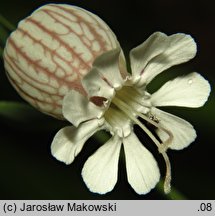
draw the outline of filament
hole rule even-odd
[[[169,193],[171,188],[171,166],[167,153],[166,154],[167,144],[168,146],[173,137],[172,133],[162,127],[152,120],[141,114],[132,110],[131,109],[127,104],[120,99],[116,97],[115,96],[112,102],[112,103],[125,113],[129,118],[143,130],[146,132],[146,133],[151,139],[154,142],[158,149],[159,153],[161,153],[164,159],[166,166],[166,172],[164,184],[164,191],[165,193]],[[155,126],[163,130],[169,135],[169,139],[165,143],[161,144],[148,128],[144,125],[135,117],[133,113],[137,114],[143,119],[149,122]]]

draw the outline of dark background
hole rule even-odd
[[[54,1],[80,6],[100,16],[111,28],[117,36],[127,56],[130,50],[141,43],[152,33],[156,31],[161,31],[167,34],[182,32],[193,36],[198,46],[198,52],[196,57],[188,63],[172,68],[158,77],[150,86],[151,91],[156,89],[169,78],[195,71],[199,72],[210,82],[212,89],[211,95],[206,105],[200,109],[168,108],[167,110],[185,119],[194,125],[198,135],[196,141],[188,148],[181,151],[170,151],[169,155],[172,162],[173,180],[172,184],[189,199],[215,199],[214,175],[214,155],[215,145],[214,141],[215,105],[214,89],[215,77],[214,72],[215,28],[215,15],[212,1],[174,1],[170,0],[148,1],[143,1],[90,0],[74,1]],[[88,143],[72,165],[67,166],[55,160],[50,153],[50,146],[52,139],[59,128],[61,128],[63,123],[41,114],[33,109],[22,113],[18,113],[15,120],[4,116],[0,116],[0,199],[167,199],[156,190],[144,196],[138,196],[127,184],[125,167],[122,159],[120,163],[119,180],[114,190],[106,195],[101,196],[89,192],[81,178],[81,169],[87,158],[99,145],[94,139],[90,139]],[[1,0],[0,5],[0,13],[15,25],[38,7],[53,1],[16,0]],[[3,63],[1,58],[0,63],[0,101],[23,101],[8,82],[4,72]],[[163,165],[161,164],[162,175],[164,175]],[[148,137],[143,137],[149,142]]]

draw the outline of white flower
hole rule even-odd
[[[146,87],[158,74],[174,65],[188,61],[196,55],[196,45],[193,39],[189,35],[181,34],[175,34],[170,36],[157,32],[152,35],[142,44],[134,49],[130,53],[130,59],[132,75],[119,68],[119,62],[120,48],[104,53],[95,60],[92,70],[86,75],[82,81],[83,86],[89,96],[87,98],[72,89],[65,97],[63,104],[63,116],[74,125],[63,128],[56,135],[51,146],[51,150],[54,157],[68,164],[72,163],[74,159],[81,150],[86,140],[96,132],[100,130],[109,130],[113,137],[109,140],[92,155],[88,158],[81,173],[86,184],[91,191],[103,194],[112,190],[117,182],[118,165],[119,155],[122,144],[124,148],[128,181],[134,190],[139,194],[146,194],[158,183],[160,176],[158,165],[152,154],[141,143],[133,131],[133,125],[137,124],[144,130],[157,146],[165,161],[167,167],[164,189],[166,193],[170,190],[171,170],[169,160],[166,151],[168,148],[178,150],[185,148],[196,139],[196,133],[192,125],[186,121],[173,115],[160,110],[156,107],[169,106],[200,107],[206,102],[210,92],[210,85],[201,75],[195,72],[183,77],[179,77],[166,83],[155,93],[149,94]],[[158,140],[153,134],[138,118],[140,118],[156,127],[156,131],[161,141]]]

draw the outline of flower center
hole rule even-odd
[[[122,137],[126,137],[130,134],[131,124],[136,124],[150,137],[157,147],[159,151],[162,155],[166,164],[166,173],[164,185],[164,190],[167,194],[170,190],[171,172],[170,162],[166,152],[168,146],[171,142],[173,138],[172,133],[163,127],[159,124],[159,120],[150,112],[151,105],[149,100],[150,96],[147,92],[143,95],[139,93],[136,89],[129,86],[124,86],[123,88],[117,91],[115,96],[112,100],[110,105],[104,116],[106,120],[111,126],[113,129],[113,133],[117,131],[118,135]],[[138,119],[138,117],[148,122],[153,125],[157,128],[163,130],[170,137],[166,142],[160,143],[150,130]]]

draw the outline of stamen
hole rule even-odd
[[[134,111],[135,113],[136,114],[143,119],[149,122],[149,123],[162,130],[166,133],[167,133],[169,137],[166,141],[162,143],[163,149],[163,151],[166,151],[168,147],[172,141],[173,139],[173,135],[170,131],[163,127],[158,124],[158,123],[147,117],[141,113]]]
[[[148,122],[158,128],[164,131],[169,137],[166,141],[162,143],[162,150],[160,146],[160,151],[166,151],[168,147],[173,139],[173,134],[168,130],[158,124],[158,123],[147,117],[141,113],[134,110],[129,107],[125,102],[120,99],[116,97],[115,96],[114,100],[118,100],[118,103],[121,103],[122,107],[124,107],[129,111],[134,113],[140,117],[144,120]]]
[[[166,194],[170,192],[171,190],[171,165],[169,159],[169,158],[166,152],[163,152],[162,155],[165,161],[166,167],[166,173],[164,183],[164,191]]]
[[[129,106],[117,97],[114,97],[113,101],[112,99],[112,103],[125,113],[128,117],[142,129],[143,129],[152,140],[155,144],[157,146],[159,153],[161,153],[164,159],[166,166],[166,172],[164,184],[164,191],[165,193],[169,193],[171,189],[171,184],[170,186],[171,180],[171,165],[168,156],[166,152],[166,148],[162,148],[164,147],[156,138],[148,128],[144,125],[135,117],[133,113],[137,114],[131,110]],[[152,121],[153,125],[157,126],[159,125],[151,120],[149,121],[149,119],[143,115],[141,113],[142,117],[141,115],[142,118],[151,123]],[[160,125],[159,128],[161,128]]]
[[[146,102],[141,100],[141,101],[138,99],[144,97],[141,95],[136,91],[132,88],[130,88],[125,91],[122,90],[117,92],[117,94],[120,98],[124,99],[128,99],[133,100],[131,101],[137,104],[142,106],[146,106],[147,108],[148,104],[146,103],[144,103]],[[128,91],[129,93],[129,94],[127,93]]]

